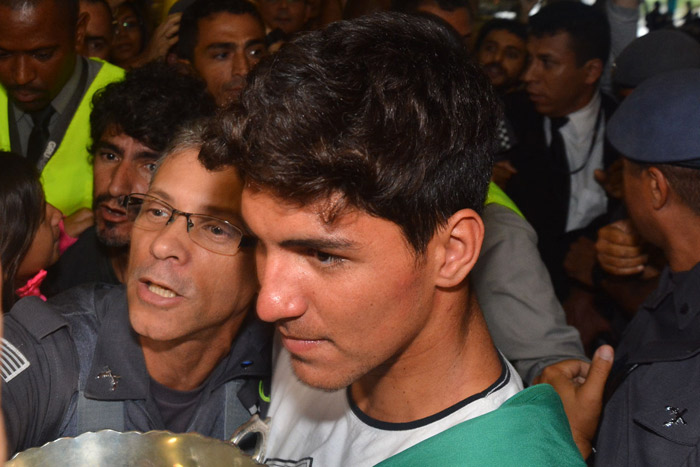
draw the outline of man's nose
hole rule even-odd
[[[113,197],[125,196],[133,192],[134,178],[137,177],[136,171],[131,164],[122,162],[114,169],[109,186],[109,194]]]
[[[240,76],[245,78],[250,70],[250,66],[245,54],[245,50],[240,53],[236,53],[233,58],[231,64],[231,76]]]
[[[16,85],[25,85],[34,81],[36,77],[36,69],[32,66],[30,57],[23,54],[18,54],[15,58],[13,65],[13,78]]]
[[[307,308],[307,303],[302,292],[302,281],[295,279],[293,269],[284,264],[283,260],[274,258],[265,257],[259,253],[257,260],[258,274],[260,285],[257,303],[257,314],[263,321],[272,322],[298,317],[304,314]]]
[[[537,65],[533,59],[527,66],[522,76],[521,80],[527,83],[535,81],[537,78]]]

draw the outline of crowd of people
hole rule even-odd
[[[700,235],[700,41],[691,30],[667,26],[637,38],[638,0],[606,0],[591,6],[571,0],[550,1],[535,11],[524,1],[518,19],[482,19],[470,0],[257,0],[178,0],[161,20],[144,0],[0,0],[0,247],[2,327],[2,409],[6,457],[56,439],[98,430],[195,432],[225,441],[252,417],[270,418],[263,461],[270,466],[459,465],[696,465],[700,440],[700,406],[694,393],[700,381],[699,285]],[[253,439],[240,445],[251,453]]]

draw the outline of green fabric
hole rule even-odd
[[[90,144],[90,126],[89,119],[92,106],[92,98],[95,93],[109,83],[123,79],[125,70],[103,61],[100,71],[88,88],[75,113],[60,145],[42,171],[41,179],[47,201],[59,209],[68,216],[81,208],[92,208],[92,191],[93,175],[89,152],[87,148]],[[0,120],[0,150],[10,151],[10,136],[7,110],[9,103],[5,89],[0,85],[0,108],[5,113]]]
[[[512,210],[522,217],[524,217],[523,215],[515,203],[508,197],[506,193],[501,190],[502,189],[495,184],[496,183],[490,182],[486,200],[485,205],[488,205],[493,203],[501,205]]]
[[[541,384],[533,386],[518,393],[496,410],[457,425],[402,452],[378,464],[382,467],[399,466],[405,467],[410,466],[420,467],[434,465],[443,467],[456,466],[586,466],[573,440],[567,419],[559,397],[550,385]]]

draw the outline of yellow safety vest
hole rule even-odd
[[[96,92],[110,83],[123,79],[125,70],[102,61],[102,67],[85,93],[72,119],[60,144],[42,171],[41,179],[47,201],[61,210],[64,214],[69,215],[81,208],[92,208],[93,170],[88,149],[90,143],[90,124],[89,120],[92,107],[92,97]],[[4,115],[0,114],[0,150],[8,151],[11,149],[9,124],[7,111],[9,103],[8,97],[4,87],[0,86],[0,108]]]
[[[493,182],[490,182],[486,200],[484,205],[488,205],[493,203],[501,205],[512,210],[519,215],[524,218],[523,214],[521,212],[515,203],[507,196],[505,192]]]

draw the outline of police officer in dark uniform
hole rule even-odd
[[[49,442],[57,438],[106,429],[129,431],[168,430],[174,432],[194,432],[228,441],[233,431],[253,415],[265,412],[269,399],[271,328],[255,318],[253,306],[257,285],[254,267],[254,244],[245,233],[239,219],[242,184],[223,145],[202,151],[206,128],[193,124],[176,135],[156,171],[146,194],[131,194],[125,207],[133,225],[126,286],[90,284],[69,290],[45,302],[33,296],[18,301],[4,317],[4,335],[2,339],[2,410],[6,427],[9,454]]]
[[[582,369],[566,362],[552,366],[542,379],[554,385],[563,400],[575,439],[585,458],[593,448],[595,466],[667,466],[700,464],[700,298],[700,83],[700,69],[688,69],[657,75],[642,83],[621,105],[608,124],[608,140],[625,156],[623,169],[625,201],[631,218],[642,237],[662,249],[668,263],[661,276],[659,287],[649,296],[630,323],[615,353],[615,360],[605,388],[605,403],[596,436],[593,440],[603,397],[603,385],[613,357],[608,345],[599,349],[590,368]]]
[[[629,326],[616,352],[616,360],[607,384],[608,393],[612,394],[604,409],[596,444],[596,465],[695,465],[700,459],[698,448],[700,441],[700,259],[700,78],[700,70],[685,70],[659,75],[643,83],[623,103],[610,121],[608,135],[610,142],[625,156],[624,169],[625,199],[630,216],[643,237],[663,250],[669,264],[662,274],[659,286],[644,303]]]

